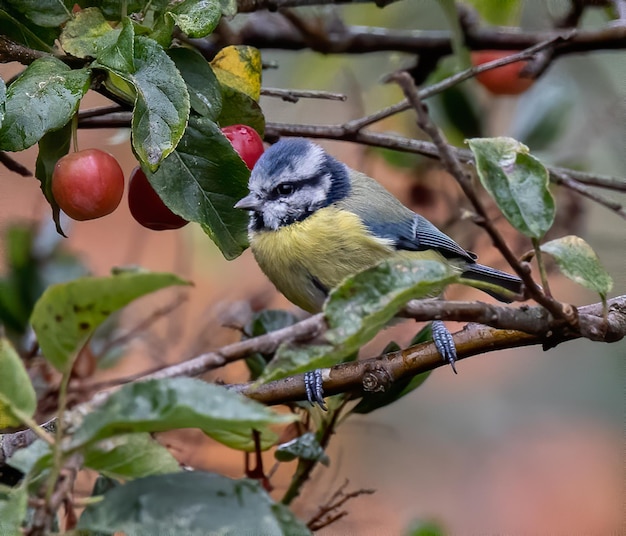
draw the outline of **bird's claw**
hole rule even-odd
[[[312,406],[318,405],[322,410],[326,411],[327,409],[324,400],[323,382],[322,373],[320,369],[304,373],[304,381],[307,399]]]
[[[457,355],[454,341],[450,332],[445,326],[443,322],[439,320],[432,321],[432,337],[436,348],[445,361],[450,364],[455,374],[457,373],[455,366]]]

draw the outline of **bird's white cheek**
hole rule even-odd
[[[265,228],[275,230],[279,228],[284,220],[289,208],[282,203],[278,202],[274,202],[267,205],[263,213],[263,219]]]

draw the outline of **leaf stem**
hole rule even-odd
[[[71,374],[71,368],[64,372],[61,381],[59,388],[56,433],[56,440],[53,446],[53,464],[48,481],[48,485],[46,493],[46,502],[48,502],[54,492],[58,478],[63,467],[64,460],[61,445],[64,433],[64,427],[63,423],[64,415],[67,405],[67,398],[68,386]]]
[[[536,238],[531,238],[532,242],[535,253],[537,263],[543,287],[544,292],[547,297],[552,298],[552,294],[549,285],[545,265],[540,247],[540,241]]]

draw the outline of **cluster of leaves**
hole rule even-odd
[[[263,135],[264,119],[258,104],[261,80],[261,60],[258,50],[247,46],[225,47],[210,63],[195,50],[179,46],[173,37],[176,28],[193,39],[210,35],[223,15],[233,15],[236,11],[235,0],[121,2],[116,0],[78,2],[79,9],[72,10],[73,2],[61,2],[26,3],[15,1],[4,2],[0,9],[0,30],[13,41],[37,51],[39,55],[8,87],[0,80],[0,150],[20,151],[39,143],[36,173],[59,229],[59,209],[51,193],[51,178],[55,162],[69,150],[73,119],[86,92],[91,88],[99,91],[132,111],[131,139],[134,153],[155,190],[170,209],[188,221],[198,222],[228,258],[234,258],[247,247],[245,212],[233,210],[234,203],[245,195],[249,170],[218,128],[241,123],[250,125]],[[62,50],[55,49],[55,42],[60,43]]]
[[[252,521],[257,514],[266,521],[270,533],[307,533],[305,529],[286,508],[274,503],[255,481],[239,481],[208,474],[179,474],[179,465],[167,450],[153,439],[149,433],[189,427],[198,428],[217,441],[236,449],[251,450],[255,449],[254,435],[260,436],[260,447],[266,449],[279,439],[272,427],[292,422],[296,417],[276,413],[223,387],[188,378],[179,378],[147,381],[122,387],[76,425],[69,435],[49,436],[32,421],[37,405],[36,395],[22,361],[7,338],[1,338],[0,346],[0,429],[25,423],[38,431],[40,439],[10,457],[9,464],[26,475],[16,488],[0,488],[0,516],[3,534],[16,534],[27,516],[27,497],[56,480],[55,472],[73,456],[80,456],[84,465],[111,479],[114,489],[107,492],[105,500],[88,508],[80,519],[79,527],[92,530],[130,530],[134,522],[136,533],[151,534],[152,524],[133,521],[147,516],[163,526],[178,527],[182,519],[192,528],[203,531],[224,530],[243,531],[256,524]],[[134,299],[167,286],[187,284],[174,275],[133,271],[122,271],[110,277],[86,277],[50,286],[36,303],[30,321],[43,354],[51,365],[58,370],[66,381],[80,349],[108,316]],[[208,516],[205,506],[223,509],[223,516]],[[244,500],[246,516],[234,515]],[[120,501],[133,507],[120,510]],[[181,517],[187,511],[196,513]],[[57,426],[63,426],[62,416]]]

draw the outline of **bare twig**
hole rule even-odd
[[[318,512],[307,522],[307,526],[310,530],[315,531],[319,530],[333,523],[339,519],[347,515],[347,511],[338,511],[344,504],[350,500],[362,495],[369,495],[373,494],[377,491],[373,489],[360,489],[347,493],[343,492],[350,482],[346,479],[344,483],[333,494],[328,501],[320,506]]]
[[[298,102],[300,98],[321,99],[339,101],[347,101],[347,96],[343,94],[325,91],[313,90],[300,90],[292,89],[270,88],[261,88],[261,95],[272,97],[278,97],[289,102]]]
[[[252,20],[238,32],[234,32],[224,44],[244,43],[259,48],[279,48],[285,50],[301,50],[307,48],[327,54],[335,53],[361,54],[371,52],[390,51],[405,52],[411,54],[431,54],[442,56],[452,53],[450,32],[440,31],[406,30],[404,31],[378,27],[347,26],[318,42],[304,36],[290,28],[286,28],[273,24],[259,24],[256,20]],[[511,31],[511,28],[492,27],[475,27],[466,32],[465,46],[473,50],[489,49],[510,50],[522,50],[549,40],[562,34],[562,30],[535,31]],[[577,30],[573,38],[555,48],[555,56],[593,50],[601,50],[622,49],[626,47],[626,28],[619,26],[610,26],[597,30]]]
[[[610,198],[601,195],[595,192],[588,187],[570,178],[566,175],[552,170],[551,175],[553,181],[578,193],[583,196],[596,202],[611,210],[621,217],[626,219],[626,210],[622,204]]]
[[[622,178],[599,175],[577,170],[558,167],[549,167],[548,169],[551,174],[555,173],[564,176],[566,176],[579,183],[616,191],[626,192],[626,179]]]
[[[29,177],[33,175],[31,171],[20,163],[11,157],[8,153],[4,151],[0,151],[0,163],[4,165],[8,169],[20,175],[25,177]]]

